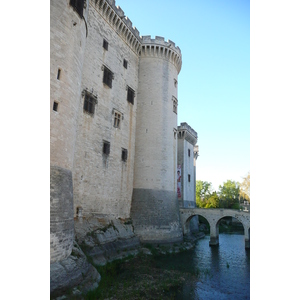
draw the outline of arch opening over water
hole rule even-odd
[[[233,218],[236,222],[240,222],[242,225],[244,230],[245,244],[245,248],[250,248],[250,213],[236,210],[228,209],[200,209],[202,208],[184,209],[180,209],[180,213],[183,231],[184,235],[190,234],[190,221],[196,216],[200,216],[204,218],[208,223],[210,227],[210,240],[209,245],[212,246],[219,245],[219,226],[222,219],[226,219],[226,217]]]

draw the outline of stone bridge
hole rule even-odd
[[[225,217],[233,217],[237,219],[237,220],[241,222],[244,228],[245,244],[245,248],[250,248],[250,212],[241,211],[229,209],[214,209],[192,208],[189,209],[183,208],[180,209],[180,214],[183,230],[183,234],[186,235],[190,233],[190,221],[192,217],[200,215],[205,218],[208,222],[210,226],[210,240],[209,245],[219,245],[219,224],[221,219]]]

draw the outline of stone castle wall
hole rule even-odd
[[[182,62],[180,49],[173,42],[162,37],[140,36],[138,31],[120,7],[116,6],[114,0],[86,0],[81,17],[68,0],[51,0],[51,66],[50,71],[51,171],[50,177],[51,191],[50,199],[51,211],[51,262],[63,259],[70,254],[74,237],[74,216],[103,215],[112,219],[119,218],[132,218],[134,230],[142,241],[154,242],[158,241],[169,242],[182,240],[182,230],[179,217],[179,209],[176,191],[177,185],[177,84]],[[84,108],[85,93],[93,96],[95,105],[94,113],[87,113]],[[104,69],[110,69],[112,76],[112,87],[103,83]],[[134,92],[134,99],[132,104],[127,99],[128,88]],[[104,141],[110,144],[110,154],[103,154]],[[120,114],[120,127],[115,127],[115,113]],[[127,158],[122,160],[122,149],[127,151]],[[108,43],[108,48],[104,50],[103,43],[104,38]],[[53,105],[54,101],[58,104],[54,111]],[[127,60],[127,68],[122,64]]]
[[[76,132],[78,116],[80,89],[82,74],[83,59],[87,32],[84,19],[80,18],[69,5],[67,1],[53,1],[50,2],[51,15],[50,22],[51,59],[50,66],[50,120],[51,124],[50,133],[50,162],[51,166],[50,171],[50,244],[51,262],[57,261],[65,258],[69,256],[72,249],[74,237],[72,172],[76,138]],[[54,100],[57,104],[56,110],[53,109]],[[85,18],[88,12],[84,10]]]
[[[87,39],[83,71],[81,90],[87,90],[97,97],[97,102],[93,116],[83,110],[84,96],[80,97],[77,138],[74,171],[74,214],[78,206],[82,208],[82,214],[95,213],[125,218],[129,218],[132,193],[135,145],[136,110],[138,100],[136,96],[133,104],[127,101],[127,85],[137,92],[138,84],[138,67],[139,59],[138,55],[130,43],[127,43],[111,24],[105,18],[106,14],[93,1],[90,2],[88,23],[89,33]],[[114,75],[111,88],[103,83],[103,65],[112,71]],[[120,128],[114,128],[114,112],[121,113]],[[110,142],[110,152],[108,156],[103,153],[103,141]],[[121,158],[122,148],[127,150],[128,156],[125,163]],[[108,50],[103,49],[103,38],[108,42]],[[127,69],[122,65],[125,58],[128,62]]]

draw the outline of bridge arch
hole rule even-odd
[[[245,248],[250,248],[250,213],[246,212],[229,209],[209,209],[193,208],[187,209],[183,208],[180,209],[180,213],[183,231],[183,234],[186,235],[190,233],[189,227],[189,223],[192,217],[199,215],[206,219],[210,226],[210,240],[209,245],[211,246],[215,245],[219,245],[219,226],[220,220],[226,217],[235,217],[238,221],[242,223],[244,230],[245,244]]]

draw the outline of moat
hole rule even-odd
[[[190,250],[181,252],[176,254],[168,254],[162,255],[158,253],[156,249],[149,245],[148,247],[152,255],[141,254],[121,261],[116,261],[98,269],[102,277],[100,284],[97,290],[90,292],[83,298],[74,296],[68,299],[167,299],[181,300],[186,299],[192,300],[205,299],[250,299],[250,249],[245,249],[244,236],[238,233],[231,234],[225,233],[220,233],[219,246],[210,247],[208,235],[196,242],[195,247]],[[160,251],[165,249],[162,245]]]
[[[244,236],[241,234],[226,234],[224,233],[219,235],[219,246],[213,247],[209,247],[209,236],[205,236],[205,238],[198,241],[195,248],[188,253],[180,253],[181,259],[198,271],[197,279],[191,283],[186,282],[176,295],[175,299],[189,299],[193,300],[200,299],[250,299],[250,249],[245,249],[244,244]]]

